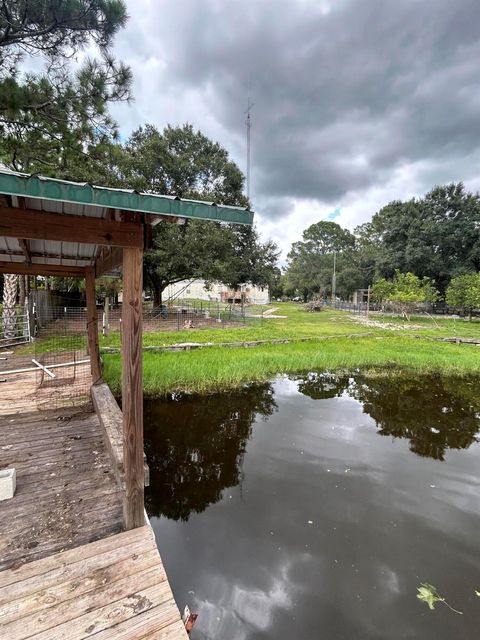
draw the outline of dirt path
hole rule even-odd
[[[274,315],[274,312],[279,308],[277,307],[272,307],[264,312],[263,314],[256,314],[249,317],[258,318],[273,318],[284,319],[288,317],[284,315]]]

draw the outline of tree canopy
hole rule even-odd
[[[337,290],[343,296],[347,296],[363,283],[362,272],[353,268],[355,238],[353,234],[336,223],[329,221],[320,221],[307,228],[302,235],[302,240],[293,244],[288,256],[288,261],[285,276],[285,288],[291,292],[298,292],[305,299],[319,293],[325,295],[331,291],[331,285],[334,268],[334,253],[335,255],[335,266],[339,276],[337,280]]]
[[[462,273],[480,270],[480,196],[466,191],[462,183],[436,187],[423,197],[405,202],[398,201],[390,203],[373,216],[372,220],[357,231],[364,237],[369,237],[372,244],[377,249],[376,266],[378,275],[389,278],[393,276],[397,269],[403,272],[411,272],[420,277],[431,277],[443,293],[452,278]]]
[[[372,293],[374,299],[380,302],[387,302],[395,306],[402,314],[406,316],[413,311],[414,307],[418,304],[426,302],[434,302],[438,300],[438,293],[434,286],[433,281],[429,278],[421,278],[411,273],[402,273],[397,269],[394,276],[390,281],[383,278],[376,281],[373,286]]]
[[[66,58],[74,51],[83,48],[92,41],[102,49],[109,46],[114,35],[126,23],[127,17],[125,5],[122,0],[42,0],[41,2],[29,0],[3,0],[0,7],[0,63],[9,58],[14,60],[24,53],[39,53],[52,54]]]
[[[331,280],[333,272],[333,251],[336,255],[337,293],[342,297],[349,297],[356,288],[365,288],[378,279],[395,280],[397,272],[404,274],[412,274],[420,279],[428,278],[443,298],[452,278],[480,270],[480,195],[467,192],[462,182],[434,188],[422,198],[416,198],[405,202],[393,201],[374,214],[372,220],[356,228],[353,234],[333,222],[323,221],[312,225],[304,232],[302,241],[294,243],[288,257],[284,281],[284,292],[291,294],[302,295],[307,298],[320,292],[327,296],[331,290]]]
[[[244,176],[235,163],[231,160],[227,151],[218,143],[211,140],[199,131],[195,131],[190,123],[180,126],[167,125],[161,133],[154,125],[147,125],[134,131],[123,148],[124,153],[118,168],[122,182],[127,183],[131,188],[165,194],[173,194],[181,197],[214,201],[232,205],[247,206],[247,199],[243,194]]]
[[[180,127],[166,126],[162,133],[151,124],[134,131],[120,151],[114,173],[123,185],[140,190],[245,206],[248,202],[243,193],[244,176],[223,147],[187,124]],[[266,286],[272,284],[278,253],[273,242],[262,243],[255,229],[238,225],[226,225],[214,222],[189,220],[182,226],[163,221],[154,227],[153,250],[147,252],[145,258],[145,283],[153,292],[155,305],[162,302],[162,293],[168,285],[186,279],[202,278],[208,282],[221,281],[234,288],[245,282]]]
[[[14,169],[69,178],[77,177],[79,165],[90,165],[95,159],[94,149],[115,137],[117,127],[108,114],[107,105],[111,102],[130,98],[131,73],[127,66],[115,61],[110,52],[113,37],[126,23],[127,17],[124,3],[120,0],[46,0],[39,2],[28,0],[7,0],[0,4],[0,159]],[[27,55],[44,56],[45,69],[38,73],[22,73],[21,62]],[[92,58],[86,57],[82,64],[75,63],[74,57],[79,51],[96,46],[97,56]]]
[[[473,310],[480,309],[480,273],[472,273],[459,276],[452,279],[446,293],[446,301],[449,305],[461,307],[468,312],[471,320]]]

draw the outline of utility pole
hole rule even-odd
[[[250,189],[251,185],[250,183],[251,161],[251,111],[253,106],[254,106],[250,99],[250,96],[248,96],[246,115],[246,122],[245,120],[247,135],[247,162],[246,183],[247,197],[250,201]]]
[[[332,278],[332,305],[336,304],[335,303],[336,293],[336,251],[334,251],[333,273]]]

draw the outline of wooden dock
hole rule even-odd
[[[23,640],[29,638],[37,640],[81,640],[89,637],[95,640],[147,640],[179,640],[187,637],[171,592],[150,527],[146,525],[26,564],[17,569],[11,569],[0,573],[0,638],[12,640]]]
[[[30,638],[37,640],[124,639],[156,639],[183,640],[187,637],[162,564],[151,528],[147,525],[123,532],[122,491],[117,480],[101,423],[90,407],[0,415],[0,468],[16,467],[18,488],[13,499],[0,502],[0,639],[14,640]]]
[[[2,211],[0,273],[28,276],[84,278],[86,299],[85,326],[69,327],[86,335],[89,361],[66,367],[73,353],[41,353],[36,365],[47,377],[35,371],[14,371],[29,368],[32,358],[23,353],[25,368],[4,360],[0,388],[0,469],[14,467],[18,471],[16,496],[0,503],[0,639],[31,638],[46,640],[93,638],[164,638],[185,640],[186,636],[145,516],[143,491],[149,476],[144,460],[142,355],[143,287],[143,252],[153,245],[153,225],[160,220],[197,218],[252,225],[253,213],[220,206],[196,202],[177,201],[173,210],[170,198],[146,195],[0,170],[0,203]],[[98,338],[97,279],[122,270],[122,411],[104,388]],[[96,411],[63,408],[87,399],[91,382]],[[3,342],[4,348],[12,339],[10,326]],[[48,372],[60,359],[62,367]],[[31,410],[39,408],[43,411],[34,415]]]

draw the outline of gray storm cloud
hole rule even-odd
[[[480,109],[479,62],[480,58],[480,3],[476,0],[342,0],[333,2],[278,0],[271,2],[259,0],[165,0],[161,2],[130,0],[130,22],[117,41],[117,53],[131,64],[136,78],[136,102],[128,116],[123,108],[118,113],[125,130],[149,120],[162,127],[167,121],[188,120],[231,150],[236,160],[243,160],[244,110],[248,91],[254,100],[254,196],[263,203],[306,199],[335,206],[343,197],[387,184],[399,167],[421,165],[420,186],[426,190],[439,180],[469,179],[476,169],[465,160],[480,152],[477,134]],[[282,215],[285,206],[265,209],[266,218]]]

